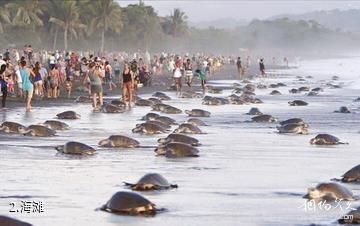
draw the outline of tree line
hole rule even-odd
[[[123,41],[130,40],[135,44],[143,48],[148,48],[152,40],[161,36],[180,37],[186,33],[187,29],[187,16],[179,9],[174,9],[170,16],[162,17],[158,16],[153,7],[147,6],[141,1],[137,4],[128,5],[127,7],[120,7],[117,1],[113,0],[2,0],[0,3],[0,41],[5,42],[17,41],[30,42],[35,41],[53,49],[59,48],[67,50],[69,47],[69,41],[76,42],[75,40],[86,41],[98,39],[98,44],[94,44],[102,52],[105,48],[106,40],[119,40]],[[62,46],[59,45],[59,40],[62,40]]]

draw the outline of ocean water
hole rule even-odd
[[[297,69],[271,71],[275,75],[265,79],[257,78],[252,82],[268,84],[282,82],[288,85],[277,89],[284,94],[280,96],[269,96],[272,89],[256,90],[257,97],[263,100],[264,104],[211,106],[201,105],[201,99],[177,99],[173,93],[167,93],[174,99],[164,102],[182,109],[200,108],[211,112],[211,117],[203,119],[209,126],[200,128],[208,134],[195,135],[203,145],[199,147],[200,158],[168,159],[155,156],[152,148],[125,149],[114,149],[98,148],[96,143],[112,134],[123,134],[137,139],[142,145],[155,146],[157,139],[166,135],[149,136],[130,133],[141,117],[150,111],[150,107],[136,107],[122,114],[109,114],[93,113],[89,104],[73,104],[60,107],[50,107],[34,108],[31,113],[25,113],[23,108],[0,113],[1,121],[15,121],[25,125],[36,124],[55,117],[57,113],[67,110],[74,110],[82,116],[80,120],[64,121],[70,125],[70,130],[58,132],[57,136],[49,138],[34,138],[17,135],[0,135],[0,214],[20,219],[36,225],[95,225],[107,226],[116,225],[156,225],[160,226],[209,225],[335,225],[338,217],[348,211],[333,207],[330,211],[317,209],[313,211],[304,209],[305,201],[302,197],[309,187],[338,178],[346,171],[359,163],[360,133],[360,104],[352,101],[359,95],[360,75],[356,68],[360,58],[302,61]],[[178,184],[179,189],[140,193],[158,206],[167,210],[153,217],[136,217],[116,215],[96,210],[118,191],[127,191],[122,182],[135,182],[147,172],[159,172],[172,183]],[[301,116],[310,126],[310,135],[283,135],[276,132],[276,123],[249,123],[251,116],[245,115],[251,107],[257,107],[264,113],[270,114],[280,120]],[[95,156],[85,158],[76,158],[58,154],[53,147],[72,140],[83,142],[99,149]],[[309,144],[309,140],[319,133],[330,133],[350,144],[331,147],[317,147]],[[15,209],[20,209],[21,201],[43,201],[44,213],[12,213],[10,203],[15,203]],[[288,89],[302,86],[323,87],[324,91],[318,96],[311,97],[300,94],[289,94]],[[302,107],[290,107],[287,102],[296,99],[306,100],[310,105]],[[220,80],[208,82],[212,85],[232,87],[233,81]],[[349,114],[332,113],[341,106],[348,106],[353,113]],[[345,184],[356,195],[360,195],[360,185]],[[185,114],[169,115],[181,123],[188,118]],[[328,82],[341,85],[342,89],[333,89],[326,86]],[[314,77],[300,82],[296,75]],[[232,89],[226,89],[223,94],[217,94],[212,96],[228,96]],[[352,207],[360,207],[360,201],[351,202]],[[330,80],[335,74],[341,78],[336,81]]]

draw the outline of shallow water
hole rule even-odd
[[[98,141],[113,134],[121,134],[128,135],[140,141],[143,146],[156,146],[156,140],[164,135],[149,136],[132,134],[131,130],[142,116],[150,111],[150,107],[137,107],[123,114],[111,114],[91,113],[91,106],[81,104],[58,107],[34,108],[31,113],[25,114],[23,108],[0,113],[0,121],[15,121],[27,125],[39,123],[52,118],[58,113],[67,110],[74,110],[83,116],[80,120],[64,121],[70,125],[71,130],[58,132],[58,136],[50,138],[32,138],[15,135],[0,135],[1,174],[0,213],[27,221],[35,225],[165,225],[286,225],[333,224],[342,213],[339,209],[332,211],[305,212],[301,207],[306,201],[300,197],[306,193],[307,188],[340,176],[349,169],[358,164],[360,142],[359,137],[360,105],[352,102],[359,94],[356,90],[359,76],[354,74],[351,68],[343,69],[344,65],[351,65],[359,59],[341,59],[303,62],[299,69],[273,72],[279,76],[267,79],[256,79],[255,83],[262,82],[268,84],[281,81],[289,86],[277,89],[285,95],[279,96],[268,96],[272,89],[256,90],[257,95],[265,104],[247,105],[203,106],[200,99],[175,99],[165,102],[182,109],[200,108],[210,111],[212,116],[203,120],[210,125],[201,129],[208,134],[196,135],[203,145],[199,147],[201,157],[184,159],[167,159],[155,156],[152,148],[144,148],[123,150],[99,148],[97,155],[86,158],[74,158],[57,154],[52,147],[71,140],[79,141],[96,147]],[[147,172],[157,172],[162,174],[171,182],[179,185],[179,189],[146,193],[141,193],[160,208],[168,209],[154,217],[134,217],[113,215],[105,212],[95,210],[107,201],[116,191],[127,190],[122,184],[123,181],[134,182]],[[244,114],[253,106],[260,108],[262,112],[270,114],[281,120],[293,117],[300,117],[310,124],[310,135],[281,135],[276,132],[276,123],[248,123],[251,117]],[[320,132],[331,133],[350,144],[333,147],[314,147],[309,144],[309,140]],[[21,200],[42,201],[44,205],[44,213],[9,213],[9,203],[14,202],[19,206]],[[289,94],[288,90],[293,87],[299,87],[305,85],[313,87],[323,86],[326,90],[316,97],[308,97],[303,94]],[[332,75],[340,75],[340,80],[333,83],[344,83],[344,89],[327,89],[320,80],[330,80]],[[287,101],[301,99],[310,103],[307,107],[289,107]],[[351,114],[337,114],[332,112],[341,106],[347,106],[355,112]],[[294,75],[311,75],[315,78],[305,82],[298,82]],[[360,185],[346,185],[356,195],[360,195]],[[211,85],[232,86],[233,81],[215,81]],[[185,114],[169,115],[181,123],[187,119]],[[231,91],[227,90],[222,93],[210,96],[228,96]],[[360,202],[353,202],[352,207],[358,207]]]

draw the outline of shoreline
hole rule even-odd
[[[64,96],[65,91],[64,87],[61,87],[61,94],[59,98],[40,98],[33,95],[32,104],[33,108],[53,106],[61,106],[70,105],[76,103],[76,98],[80,96],[91,96],[86,92],[76,90],[84,85],[79,81],[75,81],[73,84],[73,89],[72,94],[70,98]],[[136,92],[136,95],[146,95],[151,94],[157,91],[162,92],[168,92],[173,84],[173,79],[170,73],[165,73],[161,75],[153,75],[152,80],[152,86],[139,88]],[[236,65],[224,65],[221,69],[215,72],[211,75],[207,77],[207,81],[226,80],[240,80],[237,72]],[[21,100],[20,97],[12,97],[8,96],[6,102],[6,110],[0,109],[0,112],[11,112],[12,109],[21,108],[23,107],[25,112],[25,99]],[[107,84],[103,84],[104,96],[104,100],[113,98],[117,96],[121,96],[121,91],[118,83],[116,83],[117,87],[110,91]],[[252,65],[249,70],[242,79],[251,79],[259,74],[257,65]],[[196,92],[201,92],[200,82],[195,76],[192,85],[192,90]],[[287,67],[275,65],[268,65],[266,70],[283,69],[288,69]],[[183,83],[182,92],[190,91],[187,85]]]

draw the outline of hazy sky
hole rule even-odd
[[[329,10],[337,8],[342,9],[348,9],[353,8],[360,9],[360,1],[348,1],[344,0],[340,1],[318,1],[312,0],[302,1],[284,0],[280,1],[264,0],[260,1],[256,0],[251,1],[235,0],[214,0],[212,1],[206,0],[144,0],[146,5],[152,5],[161,17],[162,16],[169,15],[173,8],[181,8],[188,16],[190,21],[198,22],[201,21],[207,21],[220,18],[227,18],[231,17],[235,19],[245,19],[250,20],[256,18],[263,19],[280,14],[297,14],[317,10]],[[131,4],[137,3],[140,1],[118,0],[121,6],[125,6]]]

